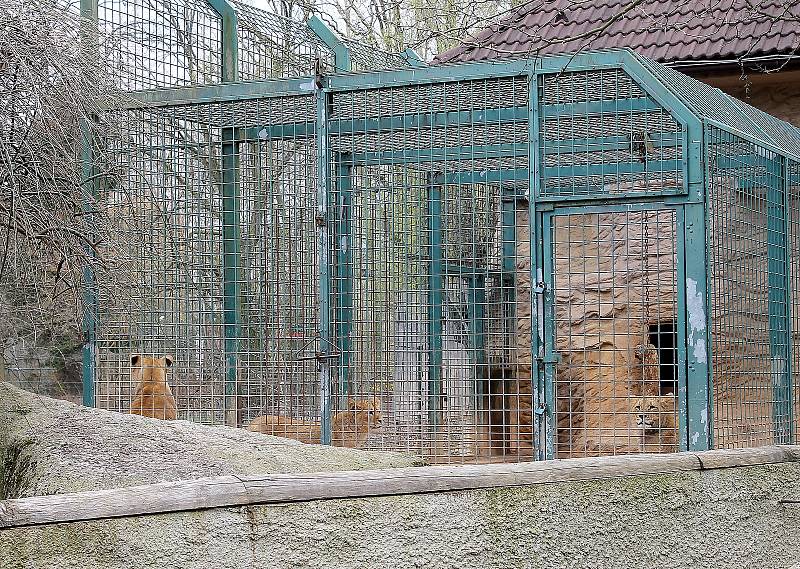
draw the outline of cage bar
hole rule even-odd
[[[128,117],[127,131],[105,142],[118,162],[119,177],[99,190],[129,246],[104,253],[120,261],[122,283],[99,283],[94,368],[87,366],[98,406],[129,412],[135,388],[131,353],[175,357],[166,377],[174,387],[178,417],[327,444],[417,452],[431,462],[486,462],[759,445],[793,441],[797,427],[797,207],[799,131],[667,68],[624,50],[513,61],[422,67],[406,54],[387,54],[340,37],[321,21],[293,22],[233,2],[230,12],[192,3],[179,22],[167,25],[138,1],[100,4],[101,29],[142,25],[143,35],[117,45],[108,57],[136,65],[120,79],[127,88],[162,88],[133,94],[127,108],[107,110]],[[172,55],[157,63],[138,41],[158,32],[172,42],[178,29],[195,48],[199,67]]]

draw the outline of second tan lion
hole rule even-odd
[[[677,432],[675,416],[675,397],[671,393],[663,396],[644,396],[635,401],[633,408],[637,426],[640,430],[639,434],[640,452],[649,453],[662,453],[677,452]]]
[[[142,356],[134,353],[131,357],[131,381],[137,385],[134,399],[131,404],[130,413],[152,418],[167,420],[176,420],[176,405],[175,400],[166,378],[167,368],[171,366],[173,362],[171,356],[157,357]]]
[[[337,413],[332,417],[332,445],[352,448],[362,448],[371,430],[381,429],[382,423],[379,407],[375,401],[366,399],[350,400],[348,410]],[[254,419],[247,428],[249,431],[297,440],[304,443],[317,444],[321,443],[321,427],[318,422],[308,421],[277,415],[262,415]]]

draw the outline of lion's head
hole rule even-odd
[[[646,396],[635,400],[632,411],[636,418],[636,424],[644,433],[649,434],[656,433],[663,430],[673,430],[675,427],[675,398],[671,393],[663,396]]]
[[[161,357],[144,356],[139,354],[133,354],[130,359],[131,367],[131,382],[137,385],[150,384],[166,384],[166,380],[167,368],[171,367],[173,363],[172,357],[168,355]]]

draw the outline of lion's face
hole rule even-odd
[[[369,430],[382,428],[382,417],[378,403],[375,400],[361,399],[351,401],[348,406],[349,410],[353,412],[356,424],[363,428],[363,426],[367,426]]]
[[[674,425],[674,396],[670,394],[665,396],[653,397],[642,397],[635,401],[633,408],[633,412],[636,417],[637,426],[646,432],[655,432],[665,429],[671,429]]]

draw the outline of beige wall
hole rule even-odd
[[[771,74],[751,73],[744,78],[739,74],[720,75],[692,74],[695,78],[716,87],[737,98],[774,116],[800,127],[800,70],[796,71],[783,71]]]

